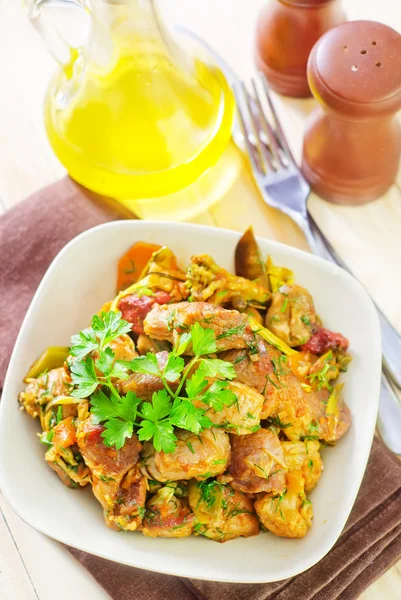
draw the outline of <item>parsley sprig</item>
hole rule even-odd
[[[118,361],[109,343],[130,330],[131,325],[121,318],[121,313],[111,312],[93,316],[91,327],[72,337],[71,354],[74,358],[70,366],[74,389],[71,394],[78,398],[89,398],[94,422],[104,424],[102,436],[106,445],[120,449],[136,430],[140,441],[152,441],[156,451],[173,452],[176,447],[177,438],[174,432],[175,426],[197,434],[213,425],[206,413],[211,408],[219,411],[237,401],[236,395],[228,388],[228,381],[236,376],[233,364],[209,356],[217,351],[215,334],[212,329],[204,329],[197,323],[180,336],[163,367],[159,365],[156,355],[151,353],[128,361]],[[115,385],[115,381],[127,379],[132,372],[146,374],[160,378],[165,389],[153,393],[152,402],[144,401],[131,391],[122,397]],[[182,355],[191,348],[193,357],[186,365]],[[210,408],[200,408],[195,405],[195,401],[200,403]]]

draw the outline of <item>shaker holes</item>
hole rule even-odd
[[[375,46],[377,45],[377,42],[376,41],[372,41],[372,45]]]
[[[366,55],[367,54],[367,50],[361,50],[361,55]]]
[[[377,62],[376,63],[376,67],[381,67],[382,63],[379,61]]]

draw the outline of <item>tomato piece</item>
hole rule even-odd
[[[309,341],[305,344],[301,346],[302,351],[306,352],[307,351],[317,355],[321,355],[331,349],[334,350],[340,349],[346,351],[349,345],[349,341],[342,334],[333,332],[325,328],[321,327],[317,332],[313,334]]]
[[[163,291],[156,291],[152,296],[132,294],[124,297],[119,301],[118,308],[122,314],[122,318],[131,323],[132,323],[132,330],[136,333],[144,333],[143,326],[144,319],[155,303],[160,304],[164,304],[171,302],[172,298],[169,294]]]

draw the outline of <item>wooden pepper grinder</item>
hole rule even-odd
[[[385,25],[369,21],[356,21],[344,24],[326,33],[316,45],[311,54],[308,65],[308,77],[312,93],[321,105],[312,114],[308,122],[304,141],[302,170],[316,194],[334,203],[354,205],[369,202],[384,194],[395,180],[398,171],[401,148],[401,129],[395,114],[401,107],[401,35]]]
[[[271,86],[278,93],[289,96],[298,97],[311,96],[307,80],[307,63],[309,55],[315,43],[326,31],[343,23],[346,19],[340,0],[270,0],[259,16],[256,34],[256,61],[258,69],[263,71]]]

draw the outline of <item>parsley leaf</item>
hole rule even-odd
[[[122,448],[125,444],[125,440],[131,438],[133,433],[133,423],[129,421],[123,421],[119,419],[115,418],[110,418],[105,424],[105,429],[101,435],[104,439],[106,445],[110,447],[114,446],[118,450]]]
[[[219,376],[230,380],[236,378],[236,373],[235,369],[232,364],[232,363],[224,361],[220,359],[202,359],[202,367],[204,370],[206,376],[215,377]]]
[[[141,421],[141,426],[138,432],[139,441],[148,441],[152,439],[154,448],[158,451],[162,450],[167,454],[175,451],[177,438],[174,434],[173,426],[169,421],[155,422],[147,420]]]
[[[171,398],[170,397],[165,389],[155,392],[154,392],[152,396],[152,401],[150,402],[143,403],[142,410],[143,415],[147,420],[155,422],[162,419],[170,414],[172,406]]]
[[[206,410],[200,408],[196,408],[192,402],[188,399],[184,399],[182,400],[176,399],[173,405],[170,417],[171,422],[177,427],[190,431],[198,435],[202,429],[210,427],[212,424],[211,420],[205,415]]]
[[[193,351],[196,356],[200,357],[198,356],[214,353],[217,351],[216,340],[215,335],[213,330],[209,328],[203,329],[197,321],[191,328],[191,332]]]
[[[125,420],[134,422],[136,418],[137,414],[138,407],[141,402],[141,399],[137,397],[135,393],[131,391],[128,391],[127,395],[122,397],[117,406],[117,414],[120,418]]]
[[[179,338],[176,344],[175,345],[173,352],[175,356],[179,356],[183,354],[187,348],[192,338],[191,333],[183,333]]]
[[[114,353],[110,347],[106,347],[104,351],[100,352],[99,358],[95,362],[96,367],[106,376],[109,375],[113,367],[114,357]]]
[[[237,396],[230,390],[226,388],[229,382],[217,380],[213,382],[211,386],[208,389],[201,397],[201,401],[209,405],[217,412],[222,410],[225,405],[230,406],[237,401]]]
[[[161,375],[156,355],[150,352],[149,351],[146,355],[135,358],[131,361],[130,360],[129,366],[132,371],[135,372],[158,376],[160,377]]]
[[[122,314],[119,312],[110,311],[108,312],[103,312],[99,315],[94,315],[92,319],[92,328],[100,342],[100,349],[122,334],[130,332],[132,325],[121,318]]]
[[[92,395],[90,400],[91,402],[91,412],[93,416],[93,423],[99,423],[117,415],[117,400],[113,397],[109,398],[103,391],[99,390]]]
[[[187,380],[185,385],[187,394],[189,398],[194,398],[201,394],[205,388],[209,384],[205,376],[205,372],[202,366],[198,368],[189,380]]]
[[[91,357],[87,356],[85,360],[81,361],[76,361],[72,363],[71,368],[72,384],[79,386],[71,392],[71,396],[79,398],[86,398],[92,394],[96,389],[99,383],[96,374],[94,362]]]
[[[71,347],[70,354],[80,360],[81,360],[91,352],[98,348],[98,344],[95,332],[90,328],[86,328],[78,334],[71,337]]]
[[[178,379],[184,368],[185,364],[184,360],[180,357],[176,356],[172,353],[170,353],[167,361],[163,369],[163,375],[166,380],[170,382],[176,382]]]

